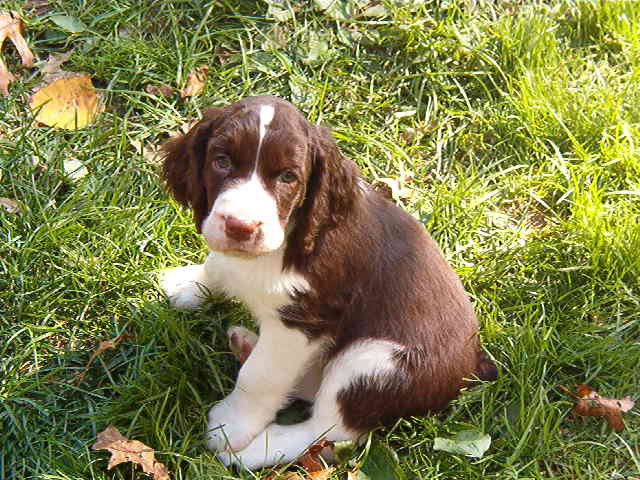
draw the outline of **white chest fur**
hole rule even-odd
[[[216,252],[211,252],[207,258],[204,265],[206,274],[216,286],[229,296],[238,298],[252,311],[258,324],[277,315],[277,308],[290,303],[290,295],[296,292],[309,291],[309,284],[303,276],[292,271],[282,272],[282,250],[278,250],[270,254],[247,258],[224,255]]]

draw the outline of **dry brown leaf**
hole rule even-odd
[[[233,52],[230,50],[226,48],[222,47],[216,47],[214,51],[214,52],[217,56],[220,65],[225,65],[227,62],[229,57]]]
[[[263,480],[306,480],[295,472],[270,472]]]
[[[51,82],[38,90],[31,96],[30,105],[32,111],[37,112],[36,120],[41,123],[55,128],[76,129],[89,125],[104,108],[100,96],[93,86],[91,76],[84,74],[63,72],[53,78]]]
[[[335,467],[330,467],[314,472],[309,473],[309,478],[312,480],[326,480],[336,471]]]
[[[329,467],[324,469],[309,473],[308,472],[308,476],[303,476],[299,473],[295,472],[273,472],[266,476],[264,480],[326,480],[336,471],[335,467]]]
[[[186,86],[181,91],[181,97],[184,98],[188,97],[195,96],[202,92],[205,87],[205,83],[206,77],[209,71],[209,67],[205,65],[198,67],[191,72],[188,77]]]
[[[96,349],[92,354],[89,360],[82,371],[76,375],[73,379],[75,381],[82,381],[86,375],[87,372],[94,360],[102,353],[108,349],[112,349],[116,348],[119,343],[126,338],[129,338],[129,334],[123,333],[109,340],[100,342],[100,343]]]
[[[69,60],[75,51],[73,49],[66,53],[55,55],[50,54],[46,63],[42,68],[41,72],[46,75],[58,73],[61,69],[61,65]]]
[[[263,480],[306,480],[295,472],[289,472],[275,471],[268,474]]]
[[[40,16],[51,11],[54,7],[50,5],[50,0],[28,0],[23,7],[25,10],[29,10],[33,12],[36,16]]]
[[[167,85],[156,85],[148,84],[145,88],[146,92],[152,95],[160,97],[161,96],[165,98],[169,98],[173,96],[174,92],[173,88]]]
[[[124,333],[112,339],[105,341],[100,342],[100,343],[90,358],[87,367],[95,360],[95,358],[99,355],[108,349],[115,349],[118,344],[124,339],[128,337],[128,335]]]
[[[331,475],[336,471],[335,467],[325,467],[320,458],[320,455],[323,449],[333,447],[333,442],[325,440],[320,440],[309,447],[304,455],[298,459],[296,463],[301,466],[307,471],[305,475],[295,472],[288,472],[276,471],[269,474],[264,480],[328,480]]]
[[[410,197],[412,191],[406,186],[413,180],[414,174],[412,171],[404,171],[401,167],[401,174],[395,178],[390,178],[384,177],[376,179],[375,189],[379,191],[388,198],[392,199],[396,201]]]
[[[109,470],[121,463],[126,462],[132,462],[141,466],[146,474],[150,474],[154,480],[168,480],[169,476],[167,468],[155,459],[154,450],[138,440],[130,440],[123,436],[113,425],[109,425],[104,431],[99,433],[95,442],[92,446],[92,450],[107,450],[112,454],[107,468]]]
[[[600,417],[604,418],[607,422],[617,433],[624,429],[624,423],[621,414],[632,409],[636,403],[628,396],[621,399],[615,399],[601,396],[586,384],[581,384],[576,389],[575,393],[565,387],[561,386],[563,390],[569,393],[576,398],[576,405],[572,411],[574,415],[581,416],[585,416]]]
[[[22,35],[22,22],[19,15],[15,12],[0,12],[0,50],[6,38],[9,38],[14,45],[22,61],[22,65],[26,67],[33,66],[34,56]],[[6,96],[9,94],[8,89],[9,84],[15,81],[15,77],[9,71],[0,57],[0,91]]]
[[[298,464],[305,468],[306,472],[312,473],[324,470],[326,468],[320,458],[320,454],[324,448],[333,446],[332,442],[325,440],[320,440],[309,447],[304,455],[297,460]]]
[[[158,163],[161,159],[161,152],[160,148],[155,146],[149,147],[143,144],[143,142],[139,140],[132,140],[131,144],[139,154],[143,155],[143,159],[149,163]]]
[[[17,202],[11,199],[3,197],[0,197],[0,206],[5,210],[10,213],[19,213],[20,210],[19,205]]]

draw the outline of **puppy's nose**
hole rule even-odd
[[[247,221],[236,218],[236,217],[229,216],[225,218],[225,234],[230,238],[237,241],[245,241],[249,240],[256,230],[257,230],[261,223],[256,221]]]

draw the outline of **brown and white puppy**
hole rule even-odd
[[[240,299],[249,307],[260,329],[258,340],[239,372],[235,389],[209,412],[208,446],[227,464],[234,463],[253,468],[293,461],[316,439],[354,440],[381,423],[389,423],[401,417],[440,410],[456,397],[469,378],[492,379],[496,374],[495,365],[480,352],[477,320],[461,282],[421,223],[369,188],[354,163],[342,156],[328,130],[308,122],[292,104],[272,96],[249,97],[226,107],[210,109],[188,134],[169,140],[165,145],[164,177],[175,199],[193,210],[195,222],[211,251],[204,264],[180,267],[164,272],[161,285],[175,307],[194,308],[201,304],[204,290],[217,290]],[[275,414],[293,396],[313,401],[312,417],[302,423],[284,426],[274,423]]]

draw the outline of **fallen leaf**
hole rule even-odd
[[[2,197],[0,197],[0,206],[5,210],[10,213],[19,213],[20,209],[18,203],[15,201],[8,198]]]
[[[205,65],[198,67],[191,72],[188,77],[186,86],[181,91],[181,97],[184,98],[198,95],[204,90],[206,77],[209,71],[209,67]]]
[[[71,180],[76,181],[86,176],[88,172],[86,168],[83,163],[78,160],[74,158],[69,158],[71,159],[64,160],[63,165],[65,172]]]
[[[36,120],[41,123],[52,127],[66,129],[77,129],[89,125],[104,108],[101,97],[93,86],[91,76],[84,74],[63,72],[46,85],[42,87],[31,96],[30,103],[31,110],[36,112]]]
[[[436,437],[434,441],[434,450],[438,450],[456,454],[462,454],[470,457],[481,458],[491,445],[491,438],[489,435],[477,430],[466,430],[457,434],[451,439]]]
[[[335,467],[327,467],[327,468],[313,472],[309,472],[309,478],[312,480],[326,480],[336,471]]]
[[[216,47],[214,51],[214,52],[217,57],[220,64],[221,65],[225,65],[233,52],[230,49],[222,47]]]
[[[167,85],[156,85],[148,84],[145,88],[146,92],[152,95],[160,97],[161,96],[165,98],[169,98],[173,96],[174,92],[173,88]]]
[[[94,361],[96,357],[108,349],[115,349],[120,342],[124,339],[128,337],[128,334],[124,333],[112,339],[105,341],[100,342],[100,343],[90,358],[89,363],[88,361],[87,367]]]
[[[284,22],[288,20],[293,17],[293,8],[284,0],[267,0],[268,8],[266,13],[267,17],[274,18],[278,22]]]
[[[151,147],[144,145],[142,141],[138,140],[131,140],[131,145],[136,149],[137,153],[142,155],[144,160],[150,163],[158,163],[161,159],[161,152],[160,148],[155,146]]]
[[[403,199],[409,198],[412,192],[407,186],[412,180],[414,175],[412,171],[401,171],[401,174],[395,178],[382,177],[376,179],[376,189],[381,190],[386,197],[392,199],[396,202]]]
[[[316,472],[326,469],[323,463],[320,459],[320,454],[324,448],[332,446],[332,442],[325,440],[320,440],[309,447],[304,455],[297,460],[297,463],[303,467],[310,473]]]
[[[15,12],[0,12],[0,50],[6,38],[9,38],[17,50],[22,61],[22,65],[26,67],[33,66],[34,56],[22,35],[22,22],[20,16]],[[8,88],[9,84],[15,81],[15,77],[9,71],[0,57],[0,90],[6,97],[8,94]]]
[[[406,476],[400,466],[398,456],[387,444],[377,440],[373,440],[368,449],[368,453],[357,469],[353,471],[353,478],[359,480],[404,480]]]
[[[59,73],[61,65],[69,60],[74,52],[73,48],[72,50],[66,53],[54,55],[50,54],[46,63],[42,68],[41,71],[44,75]]]
[[[295,472],[284,472],[286,473],[278,472],[270,472],[263,480],[306,480]]]
[[[82,371],[76,375],[73,379],[75,381],[82,381],[91,365],[96,358],[102,353],[108,349],[115,349],[120,342],[126,338],[129,338],[129,334],[123,333],[109,340],[104,341],[100,342],[100,343],[96,349],[92,354],[89,360]]]
[[[29,10],[33,12],[37,17],[41,16],[55,8],[50,5],[50,0],[28,0],[23,7],[25,10]]]
[[[596,392],[589,386],[585,384],[581,384],[576,389],[575,393],[565,387],[561,386],[562,389],[572,395],[576,400],[576,405],[572,411],[574,415],[581,416],[603,417],[607,422],[617,433],[624,429],[624,423],[622,417],[622,413],[627,412],[633,408],[635,403],[629,396],[619,399],[609,398],[601,395]]]
[[[66,15],[54,15],[49,17],[56,25],[65,30],[71,33],[79,33],[87,30],[87,26],[78,18]]]
[[[107,468],[109,470],[123,462],[132,462],[141,466],[146,474],[150,474],[154,480],[169,480],[168,471],[166,467],[155,459],[154,450],[137,440],[130,440],[123,436],[113,425],[109,425],[104,431],[99,433],[95,442],[92,446],[92,450],[107,450],[112,454]]]

